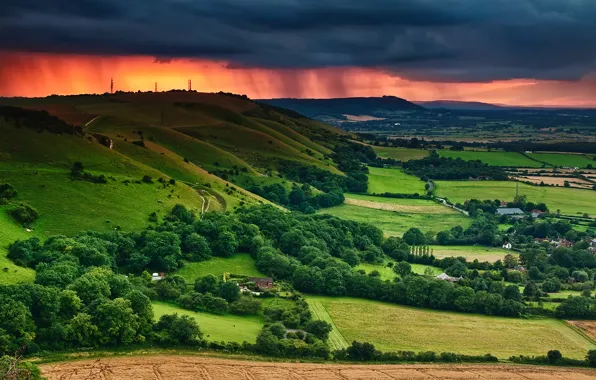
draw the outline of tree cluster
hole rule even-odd
[[[403,168],[406,173],[415,175],[425,180],[431,179],[440,180],[480,179],[487,180],[508,180],[508,175],[502,168],[498,167],[490,166],[478,160],[473,161],[469,161],[458,158],[457,159],[440,157],[436,151],[432,151],[430,155],[420,160],[413,160],[403,163]]]

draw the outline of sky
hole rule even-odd
[[[193,89],[208,92],[223,91],[245,94],[252,98],[293,97],[313,98],[393,95],[412,100],[451,99],[518,105],[596,106],[596,1],[592,0],[153,0],[3,0],[0,16],[0,96],[43,96],[52,94],[101,93],[109,91],[110,78],[114,78],[115,90],[153,90],[156,81],[159,89],[186,88],[188,79],[192,79]]]

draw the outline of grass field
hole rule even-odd
[[[383,193],[387,192],[392,193],[397,193],[412,194],[414,193],[425,194],[425,182],[414,176],[408,175],[398,169],[393,169],[369,167],[368,184],[368,193]]]
[[[312,315],[313,319],[317,320],[321,320],[327,322],[332,325],[332,330],[329,335],[328,343],[332,350],[338,350],[347,348],[349,344],[343,336],[335,325],[330,315],[328,314],[326,309],[321,302],[315,299],[311,299],[309,298],[308,302]]]
[[[596,168],[596,161],[592,160],[584,155],[576,154],[568,154],[546,153],[533,153],[527,155],[537,160],[542,161],[555,166],[572,167],[586,168],[589,164]]]
[[[569,188],[541,187],[519,183],[519,195],[527,195],[528,200],[536,203],[544,202],[553,213],[559,208],[563,214],[580,214],[587,213],[592,216],[596,216],[596,192],[592,190],[573,189]],[[436,181],[436,194],[440,197],[446,197],[451,201],[455,203],[462,203],[470,199],[499,199],[507,201],[512,201],[516,193],[516,187],[518,183],[513,181]]]
[[[7,212],[8,206],[0,206],[0,285],[4,285],[13,284],[21,282],[33,282],[35,275],[35,270],[23,268],[16,265],[6,257],[9,244],[20,239],[22,240],[34,236],[34,234],[25,232],[25,229],[14,222]]]
[[[394,147],[372,146],[373,149],[379,157],[385,158],[389,158],[397,160],[404,162],[411,160],[421,159],[429,155],[429,151],[420,149],[413,149],[398,147]]]
[[[434,246],[430,247],[434,250],[434,256],[438,258],[451,257],[464,257],[469,261],[477,259],[481,262],[495,262],[498,260],[503,260],[505,255],[510,254],[517,256],[517,253],[505,249],[479,246]]]
[[[386,263],[380,264],[361,263],[361,264],[354,268],[357,270],[364,269],[368,275],[371,271],[377,270],[380,274],[382,280],[393,280],[397,275],[393,270],[393,268],[386,267]],[[412,268],[412,272],[420,275],[424,275],[424,273],[427,268],[431,268],[433,275],[439,275],[444,271],[440,268],[421,264],[410,264]]]
[[[458,212],[456,211],[430,200],[417,199],[390,198],[356,194],[345,194],[345,204],[381,210],[420,214],[454,214]]]
[[[458,213],[449,213],[437,215],[436,214],[410,213],[380,210],[376,209],[351,205],[342,205],[334,207],[323,209],[319,212],[336,216],[342,218],[359,222],[364,222],[373,224],[384,231],[385,235],[390,236],[402,236],[409,228],[416,227],[420,228],[424,232],[432,231],[439,232],[460,225],[465,228],[471,224],[472,219]]]
[[[521,319],[494,317],[420,309],[360,299],[311,296],[307,297],[309,303],[318,303],[324,307],[340,333],[346,341],[372,342],[376,348],[384,351],[399,350],[449,352],[478,355],[490,353],[500,358],[505,359],[513,355],[545,355],[547,350],[558,349],[567,357],[584,358],[588,349],[595,349],[596,345],[560,321],[552,319]]]
[[[247,254],[242,254],[238,253],[228,258],[214,257],[211,259],[206,261],[190,263],[185,263],[185,266],[175,273],[181,276],[189,283],[194,283],[196,278],[210,274],[221,276],[224,272],[235,274],[258,277],[266,277],[255,267],[255,261]]]
[[[468,161],[479,160],[491,166],[520,167],[527,167],[538,168],[544,166],[539,162],[537,162],[530,159],[517,152],[494,152],[472,151],[460,151],[440,150],[438,154],[442,157],[455,159],[460,158]]]
[[[155,319],[159,319],[163,315],[176,313],[180,315],[188,315],[195,319],[204,335],[203,338],[209,341],[232,341],[241,343],[245,341],[253,344],[263,325],[262,317],[256,316],[217,315],[207,313],[190,311],[167,303],[159,302],[153,302],[153,308]]]

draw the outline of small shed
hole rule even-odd
[[[165,278],[165,273],[161,272],[159,273],[153,273],[152,276],[151,280],[154,281],[159,281]]]

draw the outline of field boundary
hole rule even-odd
[[[332,326],[332,330],[329,335],[329,343],[332,349],[336,350],[343,349],[347,348],[349,345],[347,341],[340,332],[337,327],[334,323],[333,320],[322,303],[319,301],[307,300],[310,308],[313,314],[316,319],[328,322]]]

